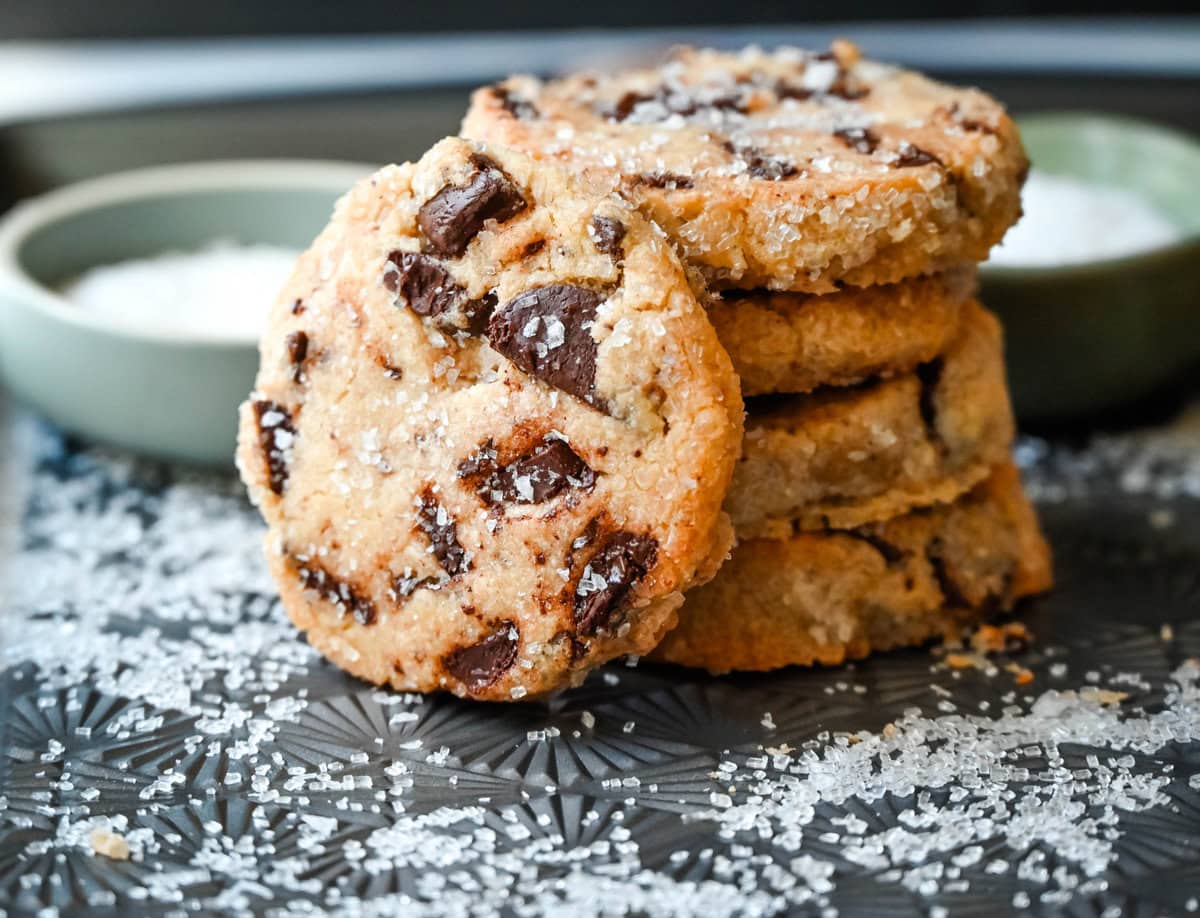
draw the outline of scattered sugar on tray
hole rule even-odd
[[[204,911],[274,910],[279,914],[495,913],[508,903],[523,913],[767,915],[790,909],[826,910],[847,861],[876,871],[877,881],[925,894],[963,892],[973,875],[1010,873],[1031,885],[1025,900],[1047,906],[1092,893],[1117,849],[1123,815],[1159,806],[1174,775],[1154,754],[1167,744],[1197,741],[1200,668],[1190,663],[1176,671],[1160,712],[1121,709],[1122,694],[1096,677],[1089,691],[1044,692],[1027,701],[1009,695],[999,718],[907,713],[881,733],[826,734],[793,748],[726,752],[712,784],[689,792],[680,812],[718,829],[706,851],[685,852],[681,865],[703,862],[712,867],[708,879],[686,880],[644,867],[629,792],[645,793],[645,775],[619,774],[589,836],[567,843],[547,792],[531,783],[511,812],[521,839],[501,839],[486,795],[474,806],[441,805],[410,814],[404,807],[418,769],[455,769],[455,749],[433,741],[434,752],[372,723],[361,743],[334,741],[319,769],[275,759],[269,743],[308,710],[307,696],[287,685],[317,666],[315,656],[282,620],[274,603],[245,593],[270,595],[254,545],[262,532],[251,513],[216,480],[181,478],[129,496],[119,482],[136,485],[146,469],[90,454],[69,460],[70,476],[46,467],[34,490],[37,506],[18,563],[42,589],[19,589],[20,643],[4,650],[10,666],[36,666],[42,691],[97,691],[132,702],[98,729],[132,737],[140,723],[183,715],[196,725],[188,753],[218,759],[218,774],[240,774],[253,790],[250,826],[238,831],[221,822],[204,794],[189,793],[183,769],[165,767],[158,776],[132,771],[130,794],[149,788],[142,815],[154,829],[102,823],[46,796],[58,827],[23,846],[28,858],[85,845],[97,827],[126,837],[134,859],[180,843],[177,830],[151,816],[157,800],[202,829],[196,848],[165,869],[139,876],[124,897]],[[352,874],[377,876],[414,866],[421,877],[407,894],[359,900],[351,883],[329,886],[308,878],[334,846]],[[890,829],[854,815],[884,795],[915,797]],[[140,607],[163,623],[122,635],[115,626]],[[385,797],[343,768],[372,769],[383,756]],[[124,792],[105,782],[80,799],[111,808]],[[548,753],[571,742],[547,722],[537,746]],[[286,812],[276,825],[265,806],[309,806],[308,793],[322,814]],[[838,848],[837,860],[800,848],[818,839]],[[201,725],[227,725],[239,738],[208,737]],[[428,701],[369,691],[407,709]],[[1117,673],[1110,685],[1145,685],[1133,673]],[[353,837],[368,810],[384,820]],[[34,753],[62,759],[55,739]],[[386,729],[411,730],[406,716]],[[246,701],[223,697],[232,685]]]
[[[63,294],[72,303],[91,314],[125,328],[200,337],[238,338],[249,341],[258,339],[270,307],[296,264],[298,251],[269,245],[240,245],[227,241],[216,241],[203,248],[186,252],[172,251],[149,257],[92,267],[63,287]]]
[[[1181,231],[1141,195],[1128,190],[1093,183],[1079,178],[1046,174],[1035,169],[1031,173],[1022,193],[1023,217],[991,254],[989,264],[1014,267],[1068,265],[1134,254],[1178,241]]]

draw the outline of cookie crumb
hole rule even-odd
[[[131,853],[130,847],[124,836],[104,829],[94,829],[89,836],[89,843],[92,850],[95,854],[114,860],[126,861],[130,859]]]

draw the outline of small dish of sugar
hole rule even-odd
[[[77,436],[159,457],[231,467],[235,443],[237,407],[254,387],[259,331],[299,256],[326,223],[338,197],[374,169],[364,164],[290,160],[247,160],[174,165],[111,175],[65,187],[18,205],[0,221],[0,378],[19,400]]]
[[[1145,197],[1133,191],[1072,176],[1047,174],[1033,169],[1022,191],[1023,216],[989,257],[989,265],[1009,267],[1044,267],[1079,264],[1139,254],[1175,243],[1182,238],[1182,231]]]
[[[1200,359],[1200,336],[1196,335],[1195,300],[1200,281],[1200,147],[1198,139],[1166,127],[1124,117],[1088,113],[1046,112],[1020,119],[1021,134],[1033,167],[1022,194],[1024,215],[980,268],[981,300],[1003,320],[1012,397],[1020,421],[1047,424],[1098,416],[1176,385]]]
[[[62,296],[83,311],[121,327],[201,339],[257,341],[272,302],[290,274],[300,253],[297,249],[261,244],[240,245],[229,240],[217,240],[193,251],[174,251],[91,267],[62,287]]]

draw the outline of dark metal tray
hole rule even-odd
[[[852,666],[718,679],[679,669],[616,665],[548,704],[500,706],[382,694],[319,661],[282,620],[256,558],[257,522],[232,481],[78,451],[47,431],[26,424],[15,461],[31,470],[25,512],[7,586],[0,839],[0,906],[10,914],[653,914],[990,914],[1007,912],[1158,915],[1200,908],[1200,667],[1187,661],[1200,655],[1200,503],[1179,494],[1196,482],[1169,463],[1023,447],[1057,557],[1058,589],[1022,611],[1034,640],[985,668],[950,669],[927,650],[889,654]],[[134,856],[122,861],[92,853],[92,832],[99,828],[124,837]]]

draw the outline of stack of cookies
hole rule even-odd
[[[1020,190],[1028,165],[1015,126],[999,104],[981,92],[940,85],[920,75],[863,60],[855,46],[839,41],[826,53],[681,51],[661,68],[542,81],[518,77],[476,93],[462,133],[555,161],[617,190],[667,231],[709,294],[706,310],[738,373],[747,410],[744,446],[724,505],[735,526],[738,547],[710,584],[689,594],[678,624],[655,651],[655,657],[718,672],[839,661],[878,649],[921,642],[1050,585],[1048,552],[1009,458],[1014,431],[998,321],[975,300],[975,266],[1020,215]]]
[[[459,138],[442,141],[416,164],[388,167],[351,191],[299,266],[271,316],[256,391],[243,408],[238,464],[269,525],[268,555],[288,613],[318,649],[351,673],[403,690],[445,690],[490,701],[535,697],[578,682],[594,666],[628,653],[719,671],[838,661],[878,649],[915,643],[995,612],[1050,584],[1049,555],[1008,454],[1013,434],[998,322],[974,300],[975,266],[1017,218],[1026,161],[1013,123],[990,97],[863,60],[849,44],[824,52],[683,52],[659,69],[542,82],[523,77],[477,91]]]

